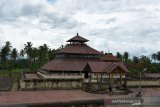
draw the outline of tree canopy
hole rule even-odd
[[[24,48],[20,50],[13,47],[9,41],[8,41],[1,47],[0,52],[0,68],[9,70],[12,69],[27,68],[31,70],[32,71],[39,69],[42,65],[55,58],[55,52],[60,49],[62,48],[60,46],[58,49],[54,49],[50,48],[47,44],[40,45],[39,47],[33,47],[33,43],[32,42],[28,42],[24,44]],[[128,51],[123,53],[117,52],[115,56],[122,62],[127,65],[130,64],[150,65],[149,68],[151,72],[155,72],[160,71],[159,62],[160,64],[160,51],[154,53],[150,56],[140,55],[142,56],[135,56],[131,57]],[[132,73],[133,69],[129,69]],[[136,71],[138,71],[137,68]],[[21,51],[18,51],[19,50]]]

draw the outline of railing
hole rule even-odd
[[[45,78],[49,78],[60,79],[80,79],[84,77],[83,75],[58,75],[50,74],[52,75],[48,74],[43,74],[39,72],[38,73],[38,74]]]
[[[102,78],[109,78],[109,76],[107,75],[102,75]],[[113,78],[120,78],[120,76],[118,75],[114,75]],[[92,75],[91,74],[92,78],[97,78],[97,75]],[[125,75],[122,75],[122,78],[125,78]],[[99,76],[98,74],[98,78],[101,78],[100,74]],[[110,78],[112,78],[111,76]]]

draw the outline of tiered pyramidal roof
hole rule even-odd
[[[65,53],[80,54],[97,54],[98,55],[102,53],[90,47],[86,44],[84,43],[90,41],[78,35],[78,32],[77,35],[72,38],[66,41],[71,43],[69,44],[68,44],[63,48],[59,50],[56,54]]]
[[[117,58],[112,55],[108,54],[101,57],[102,53],[91,47],[89,47],[86,43],[86,42],[90,41],[78,35],[78,32],[77,35],[74,37],[66,41],[69,42],[71,42],[65,46],[66,47],[60,49],[56,54],[56,55],[55,59],[54,59],[41,67],[41,71],[42,70],[46,72],[48,71],[55,72],[59,71],[62,72],[76,72],[85,71],[86,66],[89,66],[93,72],[110,72],[117,68],[123,69],[123,71],[127,72],[127,70],[124,65],[120,62],[119,62]]]
[[[90,41],[86,39],[80,36],[79,36],[78,32],[77,35],[72,38],[66,41],[69,42],[87,42]]]

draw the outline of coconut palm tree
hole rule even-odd
[[[155,53],[152,54],[152,59],[153,59],[155,63],[157,59],[157,54]]]
[[[24,52],[27,56],[27,62],[29,67],[32,68],[32,53],[33,55],[32,48],[33,50],[32,45],[34,45],[30,42],[26,42],[28,43],[24,44],[25,48],[24,46]]]
[[[157,54],[157,59],[159,62],[160,64],[160,51],[158,51]]]
[[[45,59],[44,60],[48,61],[49,60],[48,55],[49,46],[46,45],[48,44],[44,44],[43,46],[44,50],[44,57]]]
[[[122,61],[122,55],[118,52],[117,51],[116,58],[117,58]]]
[[[2,47],[1,50],[1,57],[0,55],[2,63],[7,63],[10,52],[11,48],[12,47],[10,42],[8,41],[4,44],[6,45]]]
[[[138,57],[137,56],[133,56],[132,61],[134,63],[139,63],[140,62]]]
[[[128,62],[129,54],[128,52],[124,52],[123,59],[124,59],[124,63],[127,63]]]
[[[55,54],[56,50],[54,49],[49,49],[48,52],[48,56],[49,60],[51,60],[55,58]]]
[[[151,62],[150,58],[146,56],[142,55],[142,57],[141,55],[139,59],[141,64],[142,63],[150,64]]]
[[[14,48],[11,53],[11,57],[13,61],[16,61],[16,59],[18,55],[17,49],[15,48]]]
[[[39,46],[38,51],[38,55],[39,57],[38,58],[40,63],[43,62],[44,56],[44,47],[43,46]]]
[[[33,48],[31,52],[31,58],[33,59],[34,63],[38,57],[38,49],[37,48]]]
[[[39,46],[38,51],[39,49],[39,58],[40,62],[44,61],[42,62],[48,61],[49,57],[48,59],[48,52],[49,48],[48,48],[47,44],[43,44],[45,45]]]
[[[32,45],[34,45],[30,42],[27,42],[25,45],[24,51],[27,55],[28,59],[31,60],[32,49]]]
[[[11,53],[11,58],[13,62],[14,66],[15,70],[16,68],[16,59],[18,55],[17,49],[15,48],[14,48]]]
[[[3,47],[1,49],[1,55],[0,53],[1,61],[3,63],[1,63],[3,67],[4,68],[8,69],[9,67],[9,63],[8,59],[9,61],[11,47],[12,47],[10,42],[8,40]]]
[[[24,57],[25,52],[23,51],[25,50],[21,49],[20,54],[20,56]]]

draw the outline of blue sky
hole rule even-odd
[[[48,3],[54,4],[57,0],[47,0]]]
[[[76,33],[90,40],[87,44],[100,51],[109,51],[115,54],[117,51],[122,53],[128,51],[131,56],[136,55],[151,55],[151,53],[159,51],[160,42],[160,0],[93,0],[74,0],[1,0],[0,5],[0,47],[7,41],[11,41],[12,45],[20,50],[20,49],[24,48],[24,44],[29,41],[31,41],[35,47],[39,46],[45,43],[49,45],[52,48],[57,48],[61,46],[66,44],[66,40],[76,35]]]

